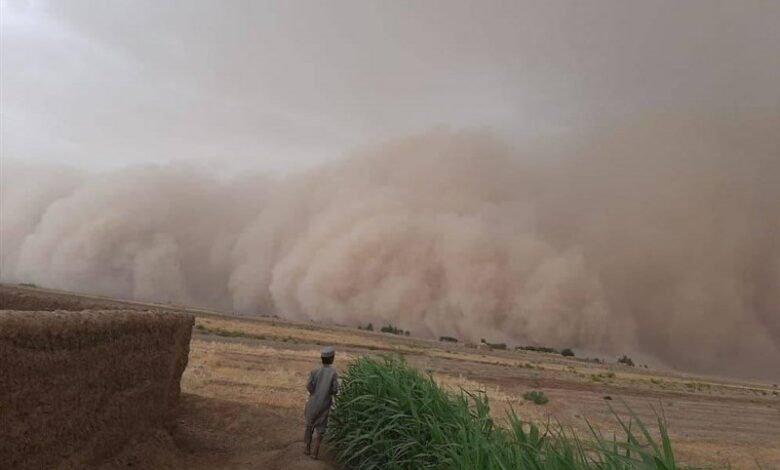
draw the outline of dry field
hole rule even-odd
[[[541,421],[556,419],[585,433],[586,419],[607,431],[614,429],[609,406],[620,412],[628,405],[647,422],[654,420],[653,408],[664,410],[677,451],[682,461],[699,465],[730,465],[735,468],[780,469],[780,388],[773,384],[752,383],[716,377],[700,377],[667,371],[594,363],[557,355],[520,351],[491,351],[452,344],[341,327],[289,322],[278,318],[225,316],[212,312],[190,309],[197,317],[192,339],[189,363],[182,380],[183,399],[174,435],[159,433],[142,442],[135,443],[103,468],[138,468],[247,469],[299,469],[336,468],[328,456],[318,462],[302,457],[302,410],[306,395],[303,384],[308,371],[317,364],[320,345],[331,344],[337,348],[336,366],[342,370],[356,355],[401,353],[415,366],[431,372],[445,387],[487,391],[497,416],[509,405],[525,418]],[[551,400],[541,407],[523,400],[522,395],[529,390],[542,390]],[[83,302],[147,308],[150,304],[135,304],[82,296]],[[75,297],[43,290],[23,290],[27,296],[57,297],[72,302]],[[184,307],[154,306],[181,311]]]

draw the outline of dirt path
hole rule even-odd
[[[171,433],[161,430],[149,436],[144,441],[132,443],[118,456],[101,466],[99,470],[115,470],[131,468],[141,470],[318,470],[336,469],[324,443],[321,460],[316,461],[303,454],[301,419],[288,411],[282,411],[196,395],[184,394],[182,398],[175,427]]]
[[[320,461],[316,461],[303,454],[302,429],[302,419],[289,412],[283,412],[231,402],[205,398],[193,395],[185,395],[182,401],[179,424],[174,436],[177,447],[188,454],[188,469],[222,469],[240,470],[283,469],[333,469],[331,457],[324,451]]]

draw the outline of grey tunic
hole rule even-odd
[[[329,413],[332,403],[332,396],[338,393],[337,371],[328,365],[324,366],[313,370],[311,370],[307,384],[307,389],[310,395],[305,408],[305,419],[307,427],[314,427],[320,435],[325,432]]]

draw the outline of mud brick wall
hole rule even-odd
[[[76,469],[95,463],[118,452],[131,438],[146,433],[150,428],[170,425],[180,393],[180,378],[187,364],[193,317],[185,314],[117,310],[72,312],[62,311],[5,311],[0,311],[0,469]]]

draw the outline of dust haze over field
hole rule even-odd
[[[508,145],[484,131],[435,131],[359,150],[351,157],[279,178],[261,175],[218,178],[183,164],[136,166],[111,172],[93,173],[8,160],[2,166],[2,279],[137,299],[189,303],[247,312],[276,312],[286,317],[349,324],[395,324],[418,335],[453,335],[464,339],[532,343],[610,353],[644,353],[670,365],[693,370],[772,378],[780,346],[780,150],[777,114],[656,116],[561,143],[527,146]]]

